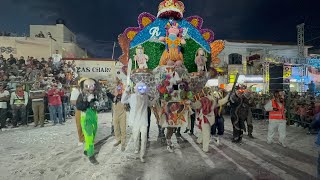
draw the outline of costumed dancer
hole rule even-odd
[[[148,88],[145,83],[139,82],[141,83],[137,83],[134,89],[135,91],[132,95],[130,92],[131,88],[128,86],[123,94],[121,102],[124,104],[129,104],[130,106],[130,111],[129,122],[132,122],[133,130],[133,135],[135,146],[135,154],[139,154],[139,147],[140,149],[140,158],[141,162],[145,163],[145,156],[147,140],[148,117],[148,105],[150,108],[154,102],[155,101],[150,101],[148,95],[147,96]],[[141,139],[141,145],[140,142],[140,137]]]
[[[80,82],[80,84],[81,92],[78,98],[76,103],[77,109],[81,111],[81,121],[82,133],[83,131],[85,141],[84,154],[89,157],[90,162],[94,164],[98,164],[97,160],[95,159],[94,152],[94,142],[98,126],[98,122],[97,124],[98,118],[97,113],[98,93],[99,87],[97,82],[93,79],[87,79]]]
[[[240,143],[242,141],[243,131],[247,131],[245,129],[244,119],[246,119],[239,116],[240,110],[241,105],[242,107],[242,102],[241,93],[238,89],[236,92],[231,95],[230,99],[231,113],[231,119],[233,127],[233,138],[232,142],[236,143]]]
[[[242,105],[239,111],[240,115],[241,118],[245,118],[244,121],[246,121],[247,125],[248,133],[248,137],[254,139],[253,134],[252,136],[253,130],[253,118],[251,108],[255,105],[254,100],[252,96],[252,93],[248,91],[247,91],[243,93],[242,97],[243,101],[242,100]]]
[[[117,82],[117,85],[113,93],[113,95],[109,94],[107,94],[109,98],[111,98],[113,101],[113,105],[112,109],[113,115],[113,123],[115,136],[116,142],[114,145],[115,147],[121,144],[121,151],[124,151],[126,146],[126,121],[126,108],[124,104],[121,101],[122,96],[124,88],[122,83],[119,79]]]
[[[265,110],[269,112],[269,119],[268,132],[267,143],[270,144],[273,142],[273,137],[275,133],[276,129],[278,129],[279,135],[279,143],[284,147],[286,147],[285,141],[286,135],[286,123],[285,110],[284,97],[280,95],[280,91],[275,91],[274,94],[274,98],[268,102],[265,106]]]
[[[203,151],[205,152],[209,152],[210,134],[211,127],[215,122],[215,116],[214,109],[223,105],[227,103],[229,98],[229,95],[224,98],[220,100],[218,100],[214,97],[212,95],[208,95],[204,97],[203,97],[199,100],[198,100],[193,104],[194,108],[198,111],[197,115],[197,119],[199,123],[199,128],[202,132],[200,136],[198,137],[197,142],[198,143],[203,145]]]

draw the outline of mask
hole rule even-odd
[[[144,94],[148,91],[148,90],[147,86],[143,83],[139,83],[136,85],[136,89],[138,93],[143,95]]]
[[[83,86],[83,90],[90,93],[93,93],[96,87],[95,81],[91,79],[87,79],[86,81],[85,79]]]
[[[172,40],[176,40],[177,39],[177,35],[175,34],[169,34],[168,38]]]

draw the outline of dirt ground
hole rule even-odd
[[[71,120],[64,125],[53,126],[48,124],[43,128],[24,127],[0,132],[0,179],[7,180],[53,180],[57,179],[76,180],[104,179],[129,180],[163,180],[186,179],[190,180],[209,179],[235,179],[239,180],[246,179],[286,179],[290,180],[299,179],[316,179],[316,171],[318,151],[314,143],[316,136],[306,134],[307,130],[300,127],[291,126],[287,128],[287,149],[277,144],[268,145],[266,141],[267,121],[254,121],[254,135],[256,139],[252,140],[246,137],[241,145],[231,143],[232,129],[229,116],[225,118],[225,134],[221,140],[222,144],[218,146],[212,142],[208,153],[201,152],[202,147],[196,143],[196,137],[185,133],[183,127],[181,131],[184,141],[179,143],[174,135],[173,139],[175,148],[175,153],[169,153],[163,145],[157,141],[158,130],[154,118],[151,123],[150,138],[147,150],[146,163],[142,163],[133,152],[133,143],[131,137],[131,128],[127,129],[128,144],[125,152],[121,152],[120,147],[113,147],[114,139],[111,135],[111,113],[99,114],[99,127],[96,140],[96,152],[99,165],[92,165],[83,154],[83,147],[78,145],[75,121]]]

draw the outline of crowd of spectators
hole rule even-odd
[[[76,70],[76,66],[74,61],[70,61],[68,62],[64,61],[58,51],[47,59],[41,57],[41,61],[30,56],[25,59],[22,55],[19,59],[10,54],[10,58],[6,59],[0,54],[0,82],[3,82],[7,84],[9,89],[14,89],[17,82],[22,83],[39,81],[42,87],[49,86],[53,83],[59,83],[68,85],[73,84],[78,81],[78,75]]]
[[[64,123],[66,119],[70,118],[72,114],[72,107],[70,103],[70,96],[73,85],[76,85],[79,78],[76,69],[75,62],[71,61],[67,62],[63,60],[61,55],[57,52],[47,59],[43,58],[39,60],[32,57],[28,57],[25,59],[22,55],[19,59],[11,55],[7,60],[0,54],[0,115],[1,129],[6,128],[9,123],[12,127],[16,127],[20,125],[27,125],[31,116],[34,122],[34,126],[39,126],[43,127],[45,119],[52,121],[54,125]]]

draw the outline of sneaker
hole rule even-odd
[[[56,126],[57,124],[58,123],[53,123],[53,126]]]
[[[167,150],[171,153],[173,153],[174,152],[173,147],[172,145],[168,145],[167,148]]]
[[[252,134],[248,134],[248,137],[252,139],[255,139]]]
[[[267,144],[271,145],[273,142],[268,140],[267,143]]]
[[[115,147],[121,144],[121,141],[119,141],[117,142],[113,145]]]
[[[219,137],[215,137],[213,138],[215,143],[219,146],[220,144],[220,138]]]
[[[84,155],[87,156],[87,151],[84,151]]]
[[[145,159],[142,157],[140,157],[141,162],[144,163],[145,163]]]
[[[44,127],[44,125],[39,126],[42,127]]]
[[[241,143],[241,138],[237,138],[236,140],[235,137],[232,141],[232,143]]]
[[[92,164],[96,165],[100,164],[99,163],[94,156],[90,157],[89,156],[89,160]]]
[[[287,147],[285,143],[281,142],[283,143],[279,142],[279,146],[280,145],[285,148]]]
[[[59,123],[60,125],[64,125],[63,121],[62,123]]]
[[[35,124],[34,127],[37,127],[38,125],[39,124]]]
[[[121,151],[124,152],[126,147],[125,146],[121,146]]]

